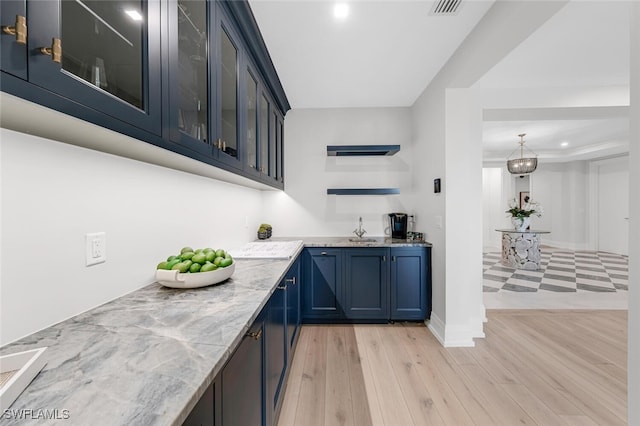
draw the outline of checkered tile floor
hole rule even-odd
[[[500,252],[486,252],[483,256],[483,292],[500,292],[504,291],[521,292],[541,292],[545,291],[556,292],[605,292],[628,291],[628,257],[605,252],[583,251],[573,251],[548,247],[542,247],[542,255],[541,270],[533,271],[516,269],[502,265]]]

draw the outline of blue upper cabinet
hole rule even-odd
[[[240,72],[241,62],[244,49],[241,43],[241,39],[232,23],[231,19],[224,7],[219,6],[217,11],[216,40],[216,83],[214,87],[216,102],[215,118],[216,128],[214,146],[218,160],[234,167],[241,168],[242,158],[245,154],[244,149],[245,145],[241,143],[239,132],[240,128]]]
[[[211,119],[213,112],[213,94],[209,89],[212,78],[212,59],[210,54],[212,42],[211,29],[214,19],[215,7],[205,0],[170,0],[168,9],[169,37],[168,41],[169,57],[173,58],[169,63],[169,102],[170,140],[206,156],[212,155],[212,124],[216,123]]]
[[[269,185],[278,188],[284,188],[283,155],[284,116],[290,107],[247,1],[177,0],[50,0],[3,0],[0,4],[2,31],[1,35],[0,90],[75,117]]]
[[[160,26],[160,4],[156,1],[116,1],[85,0],[81,1],[27,1],[28,32],[28,78],[29,82],[77,103],[152,133],[160,135],[161,129]]]
[[[2,31],[0,39],[0,70],[1,70],[22,79],[27,79],[27,51],[26,47],[27,39],[26,10],[26,4],[24,0],[20,1],[10,0],[3,0],[0,3],[0,16]]]
[[[241,137],[246,141],[247,153],[245,170],[263,181],[268,181],[270,176],[275,173],[275,168],[271,167],[272,150],[275,151],[275,128],[272,118],[275,108],[271,97],[257,70],[255,63],[247,58],[245,66],[245,124],[245,132]]]

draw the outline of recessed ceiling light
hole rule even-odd
[[[344,3],[338,3],[334,5],[334,17],[338,19],[344,19],[348,16],[349,12],[349,8],[348,4]]]
[[[135,21],[142,21],[143,17],[142,16],[138,11],[134,10],[125,10],[125,13]]]
[[[565,141],[560,144],[562,146],[560,147],[565,147],[569,146],[569,142]]]

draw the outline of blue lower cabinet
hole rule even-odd
[[[302,301],[303,322],[309,323],[372,322],[381,322],[399,320],[423,320],[429,318],[431,307],[430,247],[417,247],[394,247],[342,248],[334,249],[308,248],[304,250]]]
[[[254,323],[244,337],[234,353],[223,369],[220,377],[221,387],[221,424],[225,426],[231,426],[262,425],[264,421],[263,394],[263,351],[265,328],[265,313],[262,313]]]
[[[342,249],[307,248],[303,253],[304,284],[303,291],[303,319],[315,319],[340,318],[344,317],[344,309],[342,305]]]
[[[283,280],[272,295],[269,302],[268,307],[267,318],[265,324],[265,356],[266,390],[265,394],[266,398],[266,415],[267,425],[274,425],[281,400],[280,397],[280,392],[284,383],[287,364],[286,356],[288,343],[286,337],[287,333],[286,314],[286,309],[287,293],[285,280]],[[254,423],[244,423],[247,424],[256,424]]]
[[[389,315],[388,255],[389,249],[385,248],[367,248],[363,249],[344,249],[344,278],[343,293],[345,317],[349,319],[388,319]]]
[[[424,320],[427,316],[427,304],[430,294],[427,276],[427,251],[431,248],[422,248],[400,247],[391,249],[390,300],[390,320]]]
[[[276,424],[282,402],[283,392],[290,359],[293,355],[301,321],[300,302],[301,259],[297,259],[293,264],[275,290],[266,305],[229,360],[216,380],[220,396],[211,407],[221,407],[205,414],[199,414],[204,408],[200,409],[200,402],[189,418],[197,419],[214,417],[214,422],[189,422],[184,424],[195,425],[202,424],[232,426],[263,425],[272,426]],[[203,407],[209,403],[203,402]]]
[[[220,390],[220,381],[218,377],[207,389],[187,418],[183,423],[183,426],[206,426],[221,425]]]
[[[302,319],[300,290],[302,285],[301,280],[301,261],[299,258],[290,269],[287,274],[285,281],[287,287],[286,291],[287,295],[287,333],[288,351],[292,351],[297,340]]]

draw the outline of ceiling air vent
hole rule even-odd
[[[451,16],[456,15],[463,0],[437,0],[431,10],[429,14],[433,16]]]

